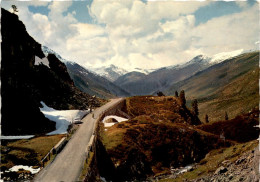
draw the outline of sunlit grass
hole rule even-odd
[[[26,165],[40,165],[40,161],[65,135],[55,135],[51,136],[42,136],[30,139],[23,140],[19,140],[12,142],[7,142],[6,147],[10,148],[10,152],[6,154],[1,153],[1,167],[6,166],[4,167],[9,168],[15,165],[21,164]],[[2,149],[5,146],[1,146]]]

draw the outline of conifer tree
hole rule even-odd
[[[208,115],[206,113],[205,118],[205,122],[208,123],[209,123]]]
[[[11,6],[13,9],[13,13],[19,12],[18,11],[18,10],[16,6],[17,5],[13,5]]]
[[[158,93],[157,91],[157,96],[165,96],[163,92],[159,91]]]
[[[197,116],[199,115],[198,106],[198,102],[196,98],[192,103],[192,106],[194,114]]]
[[[183,89],[180,93],[180,98],[181,104],[184,108],[186,104],[186,102],[185,93]]]
[[[179,92],[175,91],[175,97],[178,97],[178,93]]]
[[[227,112],[225,112],[225,120],[228,120],[229,118]]]

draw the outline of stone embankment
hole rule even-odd
[[[97,133],[98,129],[98,123],[102,121],[104,117],[108,116],[109,115],[114,115],[126,117],[126,112],[125,114],[122,110],[125,106],[125,99],[121,99],[123,100],[112,106],[108,109],[104,111],[101,115],[98,116],[94,132],[89,143],[87,148],[86,149],[87,158],[85,162],[86,162],[85,167],[86,171],[86,175],[84,181],[87,182],[95,181],[99,181],[100,177],[99,178],[99,173],[97,161],[97,152],[100,153],[100,151],[96,151],[100,149],[100,146],[96,146],[101,144],[98,144],[98,137]]]

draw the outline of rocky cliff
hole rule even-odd
[[[56,124],[46,119],[39,109],[40,105],[40,101],[44,101],[47,105],[56,109],[84,109],[88,108],[90,96],[82,92],[76,88],[67,71],[67,67],[54,56],[56,55],[48,55],[46,58],[41,49],[41,45],[32,38],[27,32],[24,24],[19,20],[18,16],[2,9],[1,27],[2,39],[2,43],[1,50],[2,54],[1,71],[1,86],[2,106],[1,110],[2,114],[2,135],[36,134],[43,133],[53,130]],[[93,100],[94,104],[98,104],[98,102]]]

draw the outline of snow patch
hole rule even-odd
[[[133,72],[134,71],[142,73],[146,75],[147,75],[152,72],[156,70],[157,69],[143,69],[139,68],[135,68],[130,71]]]
[[[114,125],[115,124],[117,123],[107,123],[106,121],[109,119],[113,118],[119,122],[119,123],[125,121],[129,120],[126,118],[121,117],[113,115],[109,115],[111,116],[107,116],[101,121],[103,122],[105,127],[110,127]]]
[[[107,182],[105,178],[100,176],[100,180],[103,182]]]
[[[87,75],[89,74],[85,71],[78,71],[82,74]]]
[[[177,174],[177,175],[188,172],[188,171],[192,170],[192,169],[194,165],[195,164],[191,164],[184,167],[176,168],[171,168],[171,173],[173,174]]]
[[[100,76],[104,77],[110,80],[110,81],[114,81],[119,77],[123,75],[124,75],[130,71],[128,71],[122,68],[120,68],[112,64],[108,66],[96,67],[89,67],[89,69],[93,72],[94,72]]]
[[[56,122],[56,130],[49,133],[47,135],[66,134],[67,132],[68,127],[76,118],[80,118],[80,119],[85,115],[89,113],[89,110],[56,110],[47,106],[44,102],[40,102],[43,106],[43,108],[40,108],[41,112],[45,115],[45,117],[51,120],[52,121]]]
[[[63,58],[57,53],[51,49],[45,46],[42,46],[41,48],[43,52],[45,55],[46,56],[48,56],[48,54],[54,54],[58,59],[64,63],[68,62],[69,61]]]
[[[240,50],[236,50],[231,52],[225,52],[219,53],[215,55],[211,58],[210,62],[219,63],[225,60],[230,58],[235,57],[243,53],[244,50],[242,49],[238,49]]]
[[[38,65],[42,64],[48,67],[49,69],[50,67],[49,66],[49,62],[47,58],[46,57],[42,58],[42,59],[37,56],[35,56],[35,64],[33,65]]]
[[[22,139],[29,139],[34,137],[34,135],[28,135],[24,136],[0,136],[1,141],[3,139],[11,140]]]
[[[187,172],[191,170],[193,166],[191,165],[187,165],[189,166],[185,166],[184,168],[181,168],[177,174],[181,174]]]
[[[29,171],[33,174],[35,174],[39,172],[40,170],[40,168],[33,169],[32,166],[27,166],[19,165],[15,165],[17,166],[14,166],[8,170],[14,172],[20,171],[18,170],[21,169]]]

